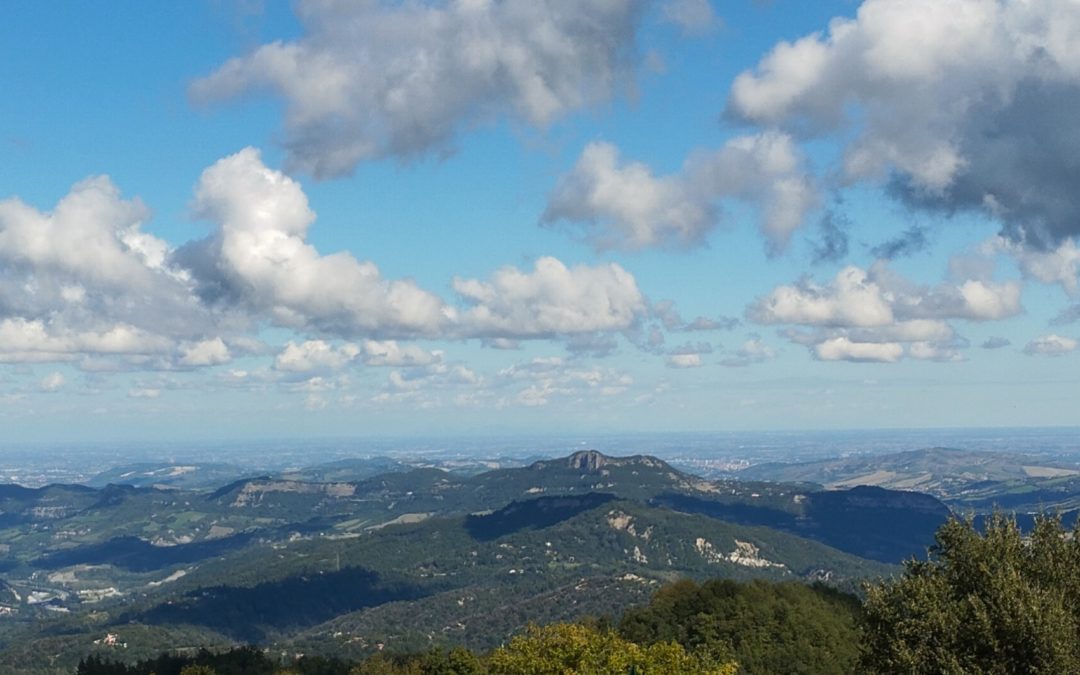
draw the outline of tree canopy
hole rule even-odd
[[[1040,517],[1028,537],[1023,534],[1014,519],[995,513],[980,533],[971,520],[952,519],[940,528],[927,560],[908,562],[900,579],[871,587],[866,600],[861,672],[947,675],[963,673],[1075,673],[1080,663],[1080,541],[1075,532],[1064,531],[1058,518]]]

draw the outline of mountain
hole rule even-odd
[[[446,643],[491,646],[528,622],[618,613],[645,598],[662,583],[685,577],[707,577],[821,580],[855,589],[860,580],[891,574],[890,563],[925,550],[947,509],[933,497],[877,488],[827,491],[810,484],[702,480],[651,456],[614,457],[586,450],[561,458],[469,475],[431,467],[411,468],[354,481],[305,481],[273,475],[238,479],[212,490],[112,485],[101,487],[0,488],[6,525],[0,526],[0,544],[9,563],[4,579],[21,598],[0,626],[0,669],[26,656],[28,643],[57,654],[80,653],[58,644],[56,635],[69,635],[67,644],[91,645],[99,632],[166,636],[162,649],[195,633],[213,644],[248,642],[313,653],[354,655],[372,648],[372,638],[403,649]]]

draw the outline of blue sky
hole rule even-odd
[[[9,441],[569,432],[1072,425],[1080,369],[1080,195],[1080,10],[1070,1],[872,0],[853,2],[642,0],[387,2],[200,0],[148,11],[144,4],[14,3],[0,32],[0,427]]]

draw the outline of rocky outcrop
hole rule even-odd
[[[608,458],[601,453],[595,450],[575,452],[567,458],[568,466],[571,468],[587,472],[597,472],[608,462]]]

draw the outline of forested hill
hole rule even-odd
[[[43,653],[65,668],[86,654],[99,652],[104,634],[122,635],[130,658],[170,645],[255,643],[314,653],[360,657],[378,643],[417,650],[444,643],[489,648],[532,621],[569,621],[588,614],[618,614],[629,605],[645,601],[661,584],[683,577],[820,581],[855,590],[861,580],[892,574],[891,564],[924,552],[949,510],[932,497],[882,489],[826,491],[808,484],[705,481],[649,456],[615,457],[589,451],[519,467],[463,475],[427,466],[350,481],[313,482],[273,476],[247,478],[204,490],[109,485],[101,488],[55,486],[34,490],[11,488],[0,492],[9,601],[0,603],[0,662],[36,664],[37,672],[60,672],[39,663]]]

